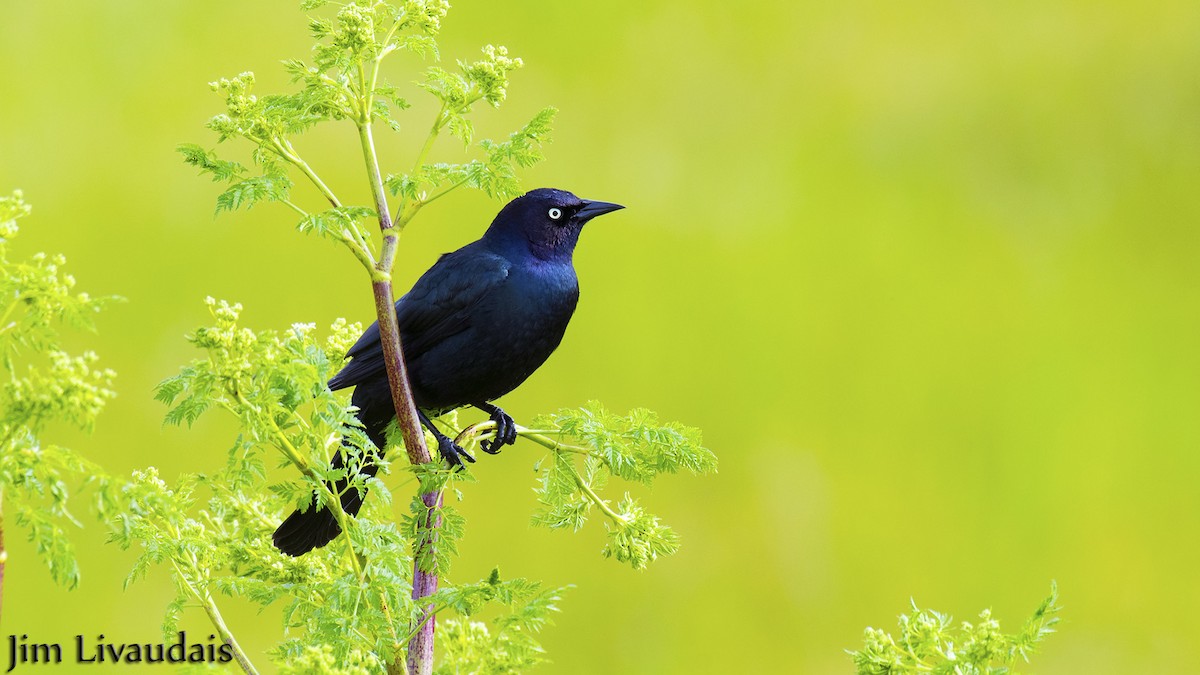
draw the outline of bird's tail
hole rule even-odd
[[[316,508],[314,503],[306,511],[296,510],[277,528],[272,537],[275,547],[285,554],[295,557],[324,546],[338,536],[342,531],[334,514],[326,507]],[[350,516],[356,516],[362,506],[365,492],[358,489],[347,489],[346,481],[339,481],[336,485],[330,486],[335,495],[341,493],[340,499],[343,510]],[[372,476],[376,474],[377,468],[372,462],[361,467],[361,473]],[[333,464],[336,469],[344,464],[344,458],[339,454],[334,460]]]

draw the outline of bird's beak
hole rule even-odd
[[[576,217],[580,222],[584,222],[601,215],[625,208],[623,205],[600,201],[583,200],[583,207],[577,212]]]

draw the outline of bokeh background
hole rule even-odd
[[[1194,654],[1200,556],[1200,349],[1200,3],[1180,1],[726,3],[709,0],[493,3],[462,0],[445,23],[444,56],[472,58],[484,42],[505,44],[526,60],[504,108],[476,116],[481,135],[506,133],[547,103],[562,109],[547,161],[525,175],[526,186],[553,185],[630,207],[587,228],[577,259],[584,297],[565,342],[548,364],[503,403],[518,418],[595,398],[618,410],[641,405],[700,428],[723,461],[718,476],[664,478],[646,499],[683,536],[684,550],[638,574],[599,556],[604,531],[597,521],[579,536],[529,528],[535,450],[519,447],[480,462],[464,508],[470,524],[456,576],[470,581],[498,564],[505,573],[576,586],[546,639],[553,673],[853,672],[847,655],[867,625],[890,627],[911,598],[968,620],[986,606],[1015,629],[1058,580],[1066,619],[1034,664],[1036,673],[1200,673]],[[305,20],[292,0],[176,2],[0,2],[0,190],[22,187],[34,205],[16,252],[63,251],[86,290],[127,296],[85,340],[119,375],[119,395],[90,437],[63,431],[57,437],[120,474],[153,463],[167,476],[214,467],[232,441],[233,424],[214,414],[189,431],[165,427],[151,387],[195,356],[182,335],[205,321],[204,295],[244,302],[246,322],[259,327],[371,317],[371,300],[356,261],[330,243],[292,233],[291,213],[271,205],[214,219],[215,185],[196,175],[173,150],[179,142],[215,142],[201,124],[220,106],[207,81],[254,69],[264,93],[285,85],[279,59],[307,56]],[[115,640],[154,640],[171,588],[164,571],[122,592],[132,557],[107,544],[94,524],[78,534],[85,581],[74,593],[55,588],[20,536],[11,532],[2,632],[50,642],[100,632]],[[465,192],[426,211],[404,237],[397,284],[400,292],[441,253],[475,239],[500,205]],[[362,169],[351,128],[326,127],[299,146],[341,191],[362,196]],[[407,167],[430,121],[430,108],[415,92],[403,133],[382,135],[385,165]],[[229,623],[253,654],[278,638],[278,615],[226,600]],[[393,80],[415,80],[416,60],[394,59]],[[454,140],[443,141],[435,159],[462,157]],[[209,630],[197,612],[185,627]]]

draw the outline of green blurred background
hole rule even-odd
[[[471,58],[483,42],[504,43],[526,60],[504,108],[476,116],[481,135],[506,133],[547,103],[561,108],[548,161],[525,175],[526,186],[553,185],[630,207],[587,228],[577,259],[584,297],[562,348],[526,385],[503,401],[517,419],[595,398],[618,410],[641,405],[702,429],[723,463],[717,477],[662,479],[646,501],[683,535],[684,550],[638,574],[599,556],[604,533],[598,521],[578,536],[529,528],[535,450],[521,446],[480,462],[464,508],[470,520],[455,577],[471,581],[498,564],[505,573],[576,586],[544,641],[554,662],[541,673],[852,672],[847,655],[867,625],[890,627],[911,598],[966,620],[988,605],[1013,629],[1059,581],[1066,619],[1035,664],[1036,673],[1200,672],[1194,656],[1200,511],[1197,405],[1200,401],[1200,4],[1190,1],[728,3],[707,1],[577,3],[460,1],[445,24],[444,55]],[[181,162],[175,144],[215,140],[201,125],[220,106],[207,81],[253,69],[264,93],[284,86],[278,59],[307,56],[305,21],[293,2],[2,1],[0,13],[0,191],[22,186],[35,208],[15,251],[63,251],[86,290],[130,299],[101,317],[98,335],[80,339],[119,372],[119,394],[92,436],[58,435],[118,474],[153,463],[167,476],[214,467],[232,441],[233,423],[214,413],[190,431],[165,427],[151,388],[195,355],[182,336],[205,321],[204,295],[241,301],[253,327],[371,318],[372,303],[358,264],[333,244],[291,233],[293,215],[273,205],[213,219],[217,188]],[[120,583],[132,562],[93,525],[78,534],[85,580],[77,592],[59,590],[13,531],[1,630],[49,642],[99,632],[116,641],[154,640],[171,585],[162,570],[123,593]],[[397,284],[400,292],[440,254],[476,238],[499,204],[465,192],[428,209],[404,237]],[[328,126],[299,145],[342,192],[364,194],[352,129]],[[229,624],[253,654],[278,639],[278,613],[227,600]],[[416,93],[404,133],[383,135],[386,167],[408,166],[432,113]],[[393,80],[414,80],[416,61],[394,60]],[[443,141],[434,159],[460,158],[455,141]],[[207,633],[207,623],[195,612],[186,627]]]

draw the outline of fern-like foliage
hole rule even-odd
[[[319,123],[349,121],[365,130],[377,121],[398,132],[402,128],[395,115],[411,106],[398,87],[388,82],[379,66],[388,55],[403,51],[433,61],[417,80],[417,87],[437,99],[440,107],[430,127],[426,146],[410,171],[387,174],[384,184],[402,203],[397,215],[401,226],[424,205],[457,188],[467,186],[499,198],[511,198],[521,192],[516,170],[542,161],[541,145],[548,141],[555,110],[547,107],[505,140],[476,140],[471,115],[479,102],[498,108],[507,96],[511,73],[524,65],[503,46],[485,45],[478,60],[458,60],[453,69],[441,66],[437,38],[450,4],[442,0],[410,0],[401,3],[371,2],[341,4],[307,1],[301,6],[312,13],[308,29],[314,40],[311,61],[290,58],[283,63],[297,89],[287,94],[256,95],[254,72],[245,72],[209,83],[224,99],[225,109],[206,124],[220,142],[238,138],[252,143],[252,167],[218,157],[215,151],[193,143],[178,146],[186,162],[228,188],[217,197],[217,212],[251,207],[260,202],[282,202],[302,215],[297,229],[366,248],[367,230],[358,221],[380,217],[372,206],[343,204],[302,159],[295,140],[301,134]],[[314,214],[290,200],[294,175],[318,182],[324,197],[334,210]],[[477,157],[457,163],[429,161],[429,151],[442,131],[458,139]]]
[[[75,356],[62,349],[63,329],[92,330],[94,315],[117,298],[92,296],[77,290],[75,278],[64,271],[65,259],[58,255],[35,254],[24,260],[10,256],[11,241],[19,234],[18,220],[32,212],[20,191],[0,198],[0,370],[0,505],[26,532],[56,581],[72,588],[79,582],[80,570],[64,526],[79,524],[69,509],[73,482],[95,485],[95,506],[103,512],[111,505],[110,480],[100,468],[77,453],[46,441],[44,437],[47,423],[58,420],[82,429],[90,429],[101,411],[115,394],[111,387],[115,373],[97,366],[98,357],[90,351]],[[0,547],[0,566],[5,555]]]
[[[122,491],[111,521],[115,543],[142,552],[126,583],[140,579],[158,565],[171,571],[177,590],[163,624],[164,635],[174,636],[183,607],[198,605],[219,618],[218,596],[239,596],[264,605],[284,603],[284,623],[290,635],[270,653],[283,672],[379,673],[395,661],[429,603],[437,608],[446,669],[473,663],[471,672],[519,672],[543,659],[536,635],[548,622],[561,592],[522,579],[501,580],[497,572],[477,583],[453,584],[443,581],[440,591],[419,604],[411,600],[414,550],[431,557],[420,566],[449,572],[466,523],[450,503],[426,507],[418,497],[399,526],[391,519],[391,493],[384,479],[390,467],[358,427],[351,407],[325,385],[362,327],[337,320],[322,339],[310,324],[295,325],[284,331],[254,330],[242,325],[240,305],[208,299],[212,324],[194,332],[189,340],[205,354],[159,385],[157,397],[169,406],[167,421],[186,425],[215,410],[235,416],[241,428],[221,468],[211,473],[185,475],[171,484],[151,469],[136,473]],[[292,508],[337,504],[329,485],[339,481],[349,490],[370,488],[371,496],[359,516],[342,521],[348,535],[296,559],[282,554],[271,545],[271,532]],[[452,494],[472,476],[434,464],[406,468],[424,492]],[[416,537],[431,536],[421,521],[438,518],[437,546],[414,547]],[[358,472],[368,452],[383,473],[370,479]],[[272,460],[301,470],[299,478],[280,478],[272,469]],[[502,614],[488,625],[473,619],[488,607],[498,607]],[[329,469],[333,452],[349,453],[345,468]]]
[[[714,473],[718,467],[715,453],[702,445],[700,430],[675,423],[662,423],[650,410],[636,409],[625,415],[610,413],[602,404],[593,401],[578,409],[563,409],[553,414],[538,416],[534,421],[535,429],[519,428],[519,436],[543,446],[548,451],[535,467],[540,475],[536,491],[538,506],[530,521],[535,525],[558,529],[580,530],[594,508],[605,516],[609,537],[602,553],[640,570],[659,557],[678,551],[679,537],[656,516],[646,511],[636,498],[627,493],[616,503],[600,495],[612,477],[649,486],[659,474],[685,472],[696,474]],[[491,421],[472,426],[460,433],[457,441],[474,445],[494,431]]]
[[[977,623],[962,622],[955,626],[950,616],[928,609],[919,609],[914,601],[910,614],[899,616],[899,631],[894,636],[881,629],[866,628],[863,649],[850,652],[859,675],[1018,675],[1017,664],[1026,662],[1059,621],[1057,614],[1060,610],[1057,586],[1052,584],[1050,593],[1018,633],[1004,634],[988,609],[981,612]]]

